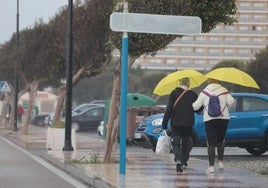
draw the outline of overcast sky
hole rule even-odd
[[[68,0],[19,0],[19,29],[21,30],[24,28],[33,26],[35,21],[41,18],[47,23],[51,17],[52,17],[58,12],[59,8],[68,4]],[[6,41],[7,41],[11,38],[12,34],[16,32],[16,24],[17,4],[17,0],[0,0],[0,44],[2,44]]]

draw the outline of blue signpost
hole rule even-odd
[[[150,14],[144,14],[128,13],[128,6],[126,2],[124,5],[124,13],[115,13],[111,14],[110,19],[110,26],[113,31],[119,32],[123,32],[122,42],[121,61],[121,85],[120,108],[120,170],[120,174],[124,175],[126,167],[126,143],[127,109],[127,99],[128,77],[128,39],[127,32],[148,33],[163,34],[186,35],[193,35],[201,33],[201,20],[199,17],[185,16],[156,15]]]
[[[125,174],[126,156],[126,138],[127,112],[127,106],[128,78],[128,37],[126,32],[123,33],[122,42],[122,47],[121,66],[121,88],[120,107],[120,174]]]

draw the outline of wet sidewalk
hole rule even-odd
[[[127,158],[126,171],[125,175],[119,175],[119,163],[113,164],[89,163],[93,161],[101,160],[103,156],[105,142],[101,139],[97,139],[91,138],[86,141],[82,140],[77,140],[77,149],[72,152],[65,152],[57,150],[45,150],[46,134],[46,129],[31,125],[29,135],[22,135],[18,132],[1,130],[1,134],[10,140],[23,147],[29,149],[35,149],[36,154],[58,167],[63,169],[86,183],[91,187],[108,188],[108,187],[125,188],[147,187],[160,188],[202,188],[207,187],[238,188],[260,188],[267,187],[268,183],[268,178],[246,170],[225,166],[224,172],[216,170],[216,174],[206,175],[205,170],[207,166],[207,161],[197,159],[194,156],[190,158],[187,169],[182,173],[177,173],[174,164],[172,154],[157,155],[149,150],[141,150],[131,146],[127,146]],[[194,147],[192,153],[197,152]]]

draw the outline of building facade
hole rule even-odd
[[[221,61],[226,60],[241,60],[246,62],[252,59],[254,59],[256,52],[264,49],[268,44],[268,0],[237,0],[238,14],[237,13],[238,22],[233,25],[219,25],[209,33],[192,36],[185,36],[181,38],[178,38],[174,41],[165,49],[158,52],[154,57],[148,56],[142,56],[136,61],[134,65],[145,69],[160,70],[176,70],[183,69],[210,70],[215,65]]]

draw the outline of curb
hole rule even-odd
[[[91,173],[73,165],[69,164],[68,162],[64,162],[59,160],[57,160],[44,152],[41,152],[40,157],[57,167],[65,171],[70,174],[71,174],[76,178],[82,181],[86,184],[90,186],[92,186],[96,188],[117,188],[104,180],[99,177],[96,176]]]

